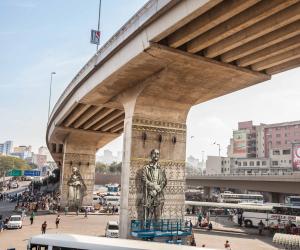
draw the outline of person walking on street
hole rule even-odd
[[[258,224],[259,235],[263,235],[262,234],[264,228],[264,224],[261,219],[260,222]]]
[[[231,250],[231,248],[228,240],[227,239],[224,245],[225,249],[227,250]]]
[[[87,214],[88,216],[88,211],[86,207],[85,209],[85,213],[84,217],[87,218],[88,217]]]
[[[32,226],[34,219],[34,212],[32,212],[30,218],[30,223]]]
[[[41,228],[42,234],[45,234],[46,232],[47,227],[47,223],[45,220],[44,223],[43,223]]]
[[[58,229],[58,226],[60,222],[60,215],[58,215],[55,222],[56,226],[56,229]]]
[[[64,210],[66,216],[68,212],[68,207],[65,207]]]

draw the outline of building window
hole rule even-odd
[[[241,166],[241,162],[238,162],[238,166]]]
[[[282,153],[284,154],[282,155],[289,155],[291,153],[290,149],[286,149],[285,150],[284,149]]]
[[[276,145],[281,145],[281,141],[276,141]]]
[[[278,161],[272,161],[272,165],[274,166],[278,166]]]
[[[245,160],[243,163],[243,166],[247,166],[247,162]]]
[[[292,161],[290,159],[289,161],[290,165]]]
[[[256,164],[258,166],[260,166],[260,161],[257,161]]]
[[[280,150],[273,150],[273,155],[280,155]]]
[[[281,135],[280,134],[276,134],[276,138],[280,138]]]
[[[266,161],[262,161],[262,166],[266,166]]]
[[[289,134],[285,133],[285,137],[288,137],[288,135]]]
[[[250,165],[249,163],[250,166],[254,166],[254,161],[250,161]]]

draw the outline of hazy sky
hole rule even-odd
[[[91,29],[97,28],[98,0],[63,0],[42,1],[38,0],[0,0],[0,7],[0,138],[0,142],[7,140],[13,140],[15,145],[32,145],[35,151],[39,146],[45,145],[45,134],[47,118],[50,73],[54,71],[52,107],[64,89],[84,64],[95,52],[95,46],[89,43]],[[188,119],[187,155],[193,155],[201,159],[201,151],[205,151],[205,155],[217,155],[219,149],[212,143],[216,141],[221,144],[222,154],[226,155],[226,149],[233,130],[237,128],[237,121],[253,120],[257,124],[300,120],[300,69],[295,69],[284,73],[275,75],[272,80],[196,106],[191,109]],[[101,30],[102,34],[102,43],[111,37],[146,1],[142,0],[102,0]],[[115,152],[122,150],[122,138],[119,138],[105,147]]]

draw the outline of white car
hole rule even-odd
[[[12,215],[9,220],[7,224],[7,228],[10,229],[21,229],[22,227],[22,219],[21,215]]]
[[[12,182],[10,185],[11,188],[18,188],[18,183],[16,182]]]
[[[117,221],[108,221],[106,226],[105,233],[105,237],[112,238],[118,238],[119,236],[119,225]]]

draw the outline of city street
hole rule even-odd
[[[66,215],[62,214],[58,230],[55,227],[55,221],[56,215],[50,215],[36,216],[33,225],[30,225],[29,217],[26,217],[23,223],[23,228],[18,230],[5,230],[0,234],[1,250],[6,249],[10,247],[14,247],[18,250],[25,249],[27,242],[30,237],[41,233],[41,225],[46,220],[48,225],[46,233],[66,233],[83,234],[97,236],[104,236],[106,223],[110,220],[118,220],[118,215],[90,215],[86,219],[82,214],[78,216],[74,215]],[[279,249],[272,245],[272,238],[268,236],[259,236],[256,234],[257,230],[255,229],[245,232],[235,227],[231,227],[227,226],[225,231],[220,231],[194,230],[197,246],[200,247],[204,244],[211,248],[224,249],[224,244],[226,240],[229,240],[232,250],[236,249],[249,250],[272,250]]]
[[[68,215],[66,216],[62,214],[58,230],[56,228],[55,223],[56,215],[52,215],[36,216],[33,225],[30,225],[30,221],[28,216],[23,220],[23,229],[8,230],[4,230],[0,235],[0,250],[6,250],[7,248],[14,247],[18,250],[22,250],[26,249],[27,241],[31,236],[41,234],[41,226],[44,221],[47,221],[47,229],[46,233],[56,234],[57,233],[64,233],[83,234],[97,236],[104,236],[106,223],[110,220],[118,220],[118,216],[112,215],[98,216],[100,215],[89,215],[88,218],[84,218],[84,215]]]

